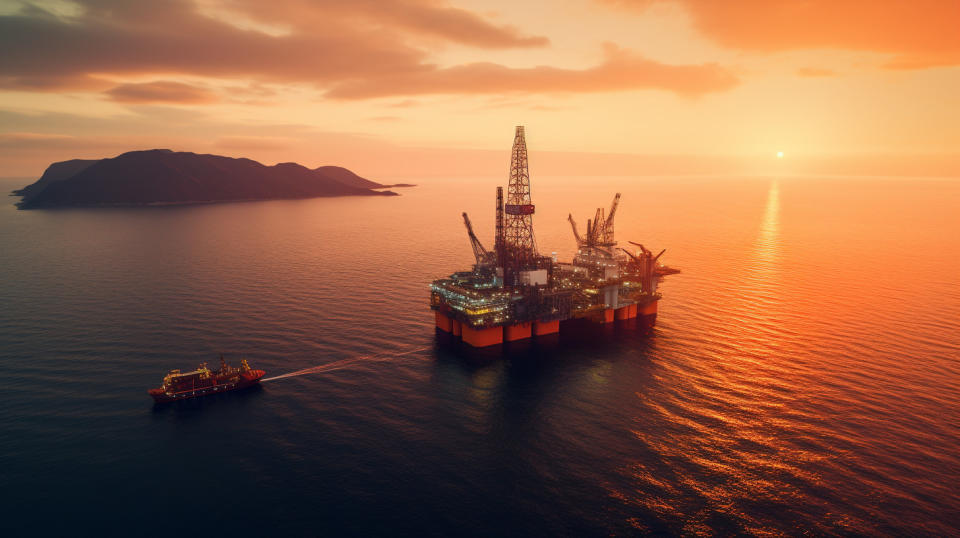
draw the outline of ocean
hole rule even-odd
[[[649,335],[622,327],[507,349],[503,355],[467,353],[438,339],[428,305],[429,281],[469,267],[473,257],[459,212],[468,211],[482,242],[492,247],[496,178],[399,178],[419,185],[395,197],[326,198],[168,207],[17,211],[12,199],[0,208],[0,530],[2,536],[318,536],[955,535],[960,526],[960,179],[769,177],[599,178],[539,177],[533,168],[534,227],[540,252],[569,260],[576,248],[566,214],[582,223],[622,191],[616,226],[617,240],[641,242],[683,272],[664,279],[657,326]],[[171,369],[218,363],[220,353],[235,365],[244,357],[271,377],[310,368],[310,373],[272,380],[250,390],[156,408],[146,393]],[[27,181],[2,180],[7,192]]]

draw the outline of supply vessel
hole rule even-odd
[[[148,394],[158,403],[163,403],[177,401],[246,388],[257,384],[265,374],[265,370],[256,370],[251,368],[246,359],[242,359],[240,369],[229,366],[221,355],[219,369],[215,371],[210,370],[204,362],[195,371],[183,372],[177,369],[172,370],[164,377],[161,387],[148,390]]]
[[[571,213],[568,217],[577,246],[576,254],[570,262],[559,263],[555,256],[544,256],[539,253],[533,231],[535,207],[532,203],[524,126],[515,129],[506,199],[502,187],[496,189],[494,248],[489,252],[477,238],[467,213],[462,214],[475,259],[472,269],[453,273],[450,277],[432,281],[430,307],[435,313],[436,330],[473,347],[484,348],[510,342],[554,335],[576,323],[619,324],[650,329],[655,321],[661,296],[657,288],[662,278],[680,270],[662,265],[659,261],[665,250],[655,255],[640,243],[630,242],[632,249],[618,247],[614,235],[614,222],[621,195],[617,192],[608,213],[599,207],[593,219],[587,219],[585,235],[580,233]]]

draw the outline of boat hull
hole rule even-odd
[[[152,389],[148,390],[148,394],[158,403],[166,403],[191,399],[243,389],[250,387],[259,383],[261,379],[266,373],[262,370],[250,370],[239,375],[239,380],[226,383],[212,384],[201,387],[194,387],[178,391],[166,391],[161,388]]]

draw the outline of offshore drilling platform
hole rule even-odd
[[[436,328],[474,347],[484,347],[554,334],[573,323],[611,324],[620,321],[639,320],[642,327],[653,327],[660,297],[657,288],[661,277],[680,271],[658,264],[663,251],[656,255],[639,243],[629,242],[640,249],[633,252],[618,247],[614,237],[614,221],[620,197],[617,193],[608,212],[598,208],[593,220],[587,220],[586,233],[581,235],[571,214],[568,218],[577,244],[577,253],[571,263],[559,263],[555,258],[539,255],[533,232],[533,216],[536,208],[532,202],[524,127],[517,126],[513,143],[509,182],[505,200],[502,186],[497,188],[494,250],[485,249],[476,235],[467,214],[462,214],[475,259],[472,270],[456,272],[448,278],[436,280],[431,285],[431,307],[435,312]]]

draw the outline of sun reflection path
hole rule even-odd
[[[428,350],[431,347],[423,347],[415,349],[409,350],[397,353],[384,353],[380,354],[359,356],[340,360],[272,377],[263,379],[260,382],[266,382],[309,374],[328,372],[344,368],[356,363],[368,361],[380,362],[389,360],[396,357],[407,355]]]
[[[757,272],[756,276],[759,278],[772,276],[779,264],[780,244],[780,219],[779,180],[775,178],[770,185],[764,217],[756,244],[754,268]]]
[[[742,280],[735,295],[737,299],[730,307],[726,325],[736,339],[743,356],[765,357],[780,346],[774,335],[782,322],[781,309],[784,300],[781,279],[783,275],[782,242],[780,226],[780,180],[776,177],[770,184],[765,208],[757,237],[749,254],[744,261]]]

